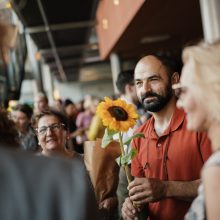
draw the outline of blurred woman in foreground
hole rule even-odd
[[[60,155],[63,156],[71,158],[77,155],[74,151],[69,151],[66,146],[69,138],[68,126],[67,119],[62,113],[52,110],[48,111],[43,111],[39,114],[35,116],[34,121],[35,126],[37,126],[35,129],[38,139],[40,145],[42,149],[42,154],[46,156]]]
[[[184,218],[188,220],[195,219],[207,219],[209,220],[220,219],[220,211],[219,207],[220,201],[220,189],[219,185],[220,181],[220,105],[220,44],[208,45],[203,44],[198,46],[189,47],[184,50],[183,55],[184,66],[182,72],[180,83],[173,86],[179,93],[179,99],[177,103],[178,107],[183,108],[187,114],[187,126],[189,130],[200,131],[207,131],[212,144],[213,154],[205,164],[202,173],[202,183],[199,188],[199,194],[192,204],[190,209]]]

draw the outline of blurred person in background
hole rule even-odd
[[[96,140],[98,138],[102,138],[104,134],[105,128],[100,117],[96,114],[96,109],[100,101],[98,98],[94,98],[92,102],[91,109],[91,110],[94,115],[93,117],[87,133],[88,140],[93,141],[91,140]]]
[[[75,105],[78,113],[85,111],[84,110],[84,100],[84,99],[77,102],[76,103]]]
[[[137,106],[138,102],[138,98],[137,96],[135,87],[134,82],[134,71],[133,69],[129,69],[131,70],[122,71],[119,73],[117,78],[116,85],[120,94],[120,98],[124,100],[128,103],[132,104],[135,106]]]
[[[63,103],[61,99],[56,99],[54,100],[54,104],[53,108],[58,111],[61,112],[63,111]]]
[[[49,108],[48,100],[47,96],[43,93],[39,93],[35,96],[34,101],[34,114],[37,114],[41,112],[41,111],[48,110]]]
[[[72,100],[68,99],[66,99],[63,104],[63,110],[65,114],[68,118],[71,118],[74,122],[76,119],[76,118],[78,111],[76,107],[76,106]]]
[[[76,121],[77,113],[78,113],[75,105],[70,99],[66,99],[63,104],[63,111],[67,118],[68,118],[69,129],[70,135],[69,133],[70,141],[69,145],[70,149],[77,149],[77,146],[76,137],[78,134],[77,130]]]
[[[50,111],[43,111],[39,114],[35,116],[33,120],[36,127],[35,129],[38,139],[40,147],[41,145],[42,150],[41,154],[47,156],[54,156],[58,155],[63,156],[68,158],[72,158],[76,156],[78,156],[76,152],[68,150],[68,146],[67,145],[69,137],[68,123],[68,119],[61,113],[53,110],[48,110]]]
[[[13,110],[12,114],[12,118],[14,121],[18,130],[19,134],[19,136],[20,146],[22,150],[31,151],[35,152],[36,151],[38,150],[37,138],[33,131],[32,127],[31,126],[31,119],[33,112],[32,108],[29,105],[25,104],[18,104]]]
[[[76,121],[77,128],[77,132],[79,132],[79,133],[76,137],[76,142],[77,140],[78,147],[76,150],[77,152],[82,153],[83,153],[83,143],[87,140],[88,140],[87,136],[87,132],[91,123],[93,116],[94,115],[91,109],[92,104],[93,100],[93,98],[89,96],[88,95],[84,102],[84,111],[79,113],[77,116]]]
[[[201,173],[202,181],[198,190],[198,196],[193,202],[190,209],[185,217],[185,220],[216,220],[220,219],[220,211],[219,207],[220,201],[220,186],[219,188],[220,179],[220,104],[220,44],[209,45],[204,43],[199,45],[185,48],[183,52],[183,57],[184,65],[181,76],[180,83],[173,86],[173,87],[179,95],[177,106],[184,109],[187,115],[187,129],[194,131],[207,131],[210,139],[213,153],[206,163],[205,163]]]

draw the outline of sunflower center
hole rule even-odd
[[[122,108],[118,106],[110,106],[112,107],[108,108],[108,110],[112,117],[113,117],[118,121],[126,121],[128,118],[128,113]]]

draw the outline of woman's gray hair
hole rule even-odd
[[[209,45],[211,44],[200,43],[199,45],[195,46],[186,47],[183,52],[183,57],[182,55],[184,65],[190,62],[193,62],[194,72],[192,73],[195,77],[195,83],[200,90],[202,100],[201,101],[206,103],[208,107],[208,111],[209,116],[215,119],[220,120],[220,43]]]

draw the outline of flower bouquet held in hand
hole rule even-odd
[[[102,120],[103,123],[106,127],[101,146],[104,148],[108,146],[113,140],[114,135],[118,134],[120,149],[122,154],[116,160],[119,166],[123,166],[124,167],[128,182],[129,183],[131,182],[131,178],[130,173],[128,168],[128,164],[136,154],[136,150],[131,148],[131,152],[127,152],[124,150],[124,146],[129,146],[132,140],[133,139],[139,137],[144,137],[143,133],[138,133],[134,135],[128,139],[123,142],[123,133],[128,131],[130,127],[133,128],[137,121],[139,117],[133,105],[127,103],[121,99],[113,100],[107,97],[105,97],[103,102],[100,103],[97,108],[97,113]]]

